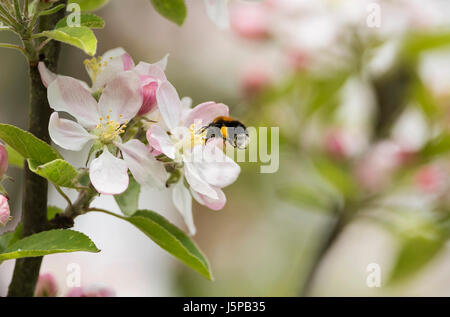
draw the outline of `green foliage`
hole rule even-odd
[[[182,262],[208,279],[213,281],[213,278],[208,261],[196,245],[185,233],[165,219],[164,217],[152,211],[146,210],[139,210],[130,217],[124,217],[110,213],[109,214],[131,223],[162,248],[174,256]]]
[[[169,20],[181,26],[183,24],[187,14],[187,9],[184,0],[150,0],[155,10],[163,16]]]
[[[105,21],[100,17],[92,13],[82,13],[80,17],[80,26],[89,27],[87,28],[96,29],[100,29],[104,28],[105,24]],[[66,17],[64,18],[63,18],[56,24],[55,29],[58,29],[63,28],[68,26],[67,23],[67,17]]]
[[[66,7],[65,6],[64,4],[59,4],[61,5],[56,5],[56,6],[51,8],[47,10],[44,10],[39,13],[40,16],[50,15],[56,13],[62,9]]]
[[[440,155],[444,155],[449,153],[450,151],[450,136],[449,134],[444,132],[436,137],[427,142],[420,152],[421,153],[421,157],[426,160],[430,160]]]
[[[119,195],[115,195],[114,197],[119,207],[124,215],[128,216],[132,216],[138,209],[138,203],[140,191],[141,187],[140,186],[133,177],[130,177],[130,182],[127,190],[123,193]]]
[[[57,214],[62,214],[64,212],[61,208],[53,206],[48,206],[47,209],[47,218],[49,221],[53,219]]]
[[[81,251],[90,252],[99,252],[99,251],[93,242],[85,235],[79,232],[71,230],[52,230],[35,234],[17,241],[11,244],[0,253],[0,261],[28,257],[32,257],[43,256],[56,253],[64,253]]]
[[[327,200],[323,193],[320,193],[309,186],[302,184],[296,184],[296,185],[285,187],[278,190],[277,192],[280,198],[288,202],[305,209],[310,210],[322,212],[329,212],[331,205]]]
[[[408,58],[414,60],[418,58],[420,54],[426,51],[450,46],[450,32],[446,32],[426,33],[413,33],[409,34],[404,43],[404,50],[403,54]]]
[[[82,11],[94,11],[99,9],[106,5],[109,1],[110,0],[69,0],[69,4],[72,3],[77,3],[80,7]]]
[[[23,225],[19,224],[14,231],[8,232],[1,235],[0,236],[0,253],[1,253],[11,245],[20,239],[22,231],[22,226]]]
[[[24,158],[15,150],[10,146],[8,145],[6,145],[6,149],[8,153],[8,161],[10,166],[14,166],[19,168],[23,168],[24,164]]]
[[[62,159],[61,155],[49,145],[43,141],[37,138],[32,134],[14,126],[6,124],[0,124],[0,138],[23,157],[26,159],[31,159],[38,164],[44,164],[57,159]]]
[[[93,56],[96,54],[97,46],[97,39],[91,29],[85,26],[75,27],[67,27],[58,28],[50,31],[45,31],[36,35],[36,37],[45,37],[65,43],[76,47],[82,49],[87,55]]]
[[[62,159],[58,159],[47,163],[46,164],[40,165],[30,158],[28,161],[28,165],[31,171],[49,180],[54,184],[62,187],[75,188],[79,177],[78,171],[70,164]]]

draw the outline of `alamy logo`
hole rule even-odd
[[[367,5],[367,10],[369,14],[366,19],[366,23],[369,28],[380,28],[381,26],[381,6],[377,3],[374,2]]]
[[[375,263],[371,263],[367,265],[366,270],[369,274],[367,275],[366,282],[367,287],[372,288],[377,287],[381,287],[381,268],[379,264]]]

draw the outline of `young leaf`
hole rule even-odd
[[[114,197],[119,207],[124,215],[128,216],[132,216],[138,209],[138,203],[140,191],[140,186],[133,177],[130,177],[130,180],[128,188],[124,193],[119,195],[115,195]]]
[[[69,0],[69,4],[72,3],[77,3],[80,7],[82,11],[92,11],[97,10],[106,5],[109,1],[110,0]]]
[[[19,168],[23,168],[24,164],[24,158],[15,150],[10,146],[8,145],[6,145],[6,149],[8,153],[8,161],[10,166],[14,166]]]
[[[82,49],[87,55],[93,56],[96,54],[97,46],[97,39],[91,29],[85,26],[75,27],[63,27],[49,31],[45,31],[35,35],[38,37],[44,36],[76,47]]]
[[[10,244],[0,255],[0,261],[28,257],[33,257],[49,255],[49,254],[75,252],[79,251],[92,252],[98,252],[100,251],[88,237],[82,233],[71,230],[51,230],[35,234],[17,241],[17,242]]]
[[[62,158],[60,154],[53,148],[49,145],[43,141],[37,138],[32,134],[28,132],[22,130],[14,126],[6,124],[0,124],[0,139],[1,139],[15,150],[26,159],[33,159],[36,163],[40,164],[44,164],[53,160]]]
[[[61,5],[56,5],[56,6],[50,9],[42,11],[40,11],[39,16],[41,16],[50,15],[55,13],[59,11],[65,7],[65,4],[59,4]]]
[[[92,13],[82,13],[80,17],[80,26],[84,26],[93,29],[100,29],[104,28],[105,24],[104,20],[100,17]],[[63,28],[68,26],[67,21],[67,17],[64,17],[56,24],[55,29]]]
[[[140,210],[131,217],[127,218],[128,221],[134,225],[163,249],[170,253],[184,263],[201,274],[208,279],[212,280],[213,279],[208,262],[196,245],[187,235],[160,215],[154,212],[146,210]]]
[[[77,186],[76,185],[79,175],[78,171],[69,163],[62,159],[57,159],[42,165],[38,164],[35,160],[29,159],[28,161],[28,165],[31,171],[47,179],[56,185],[63,187],[73,188]]]
[[[187,13],[187,9],[184,0],[150,0],[153,6],[156,11],[169,20],[181,26],[186,18]]]
[[[19,240],[21,236],[22,232],[22,224],[18,224],[15,230],[0,235],[0,253],[1,253],[12,244]]]

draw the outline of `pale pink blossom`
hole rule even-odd
[[[230,13],[230,20],[232,29],[240,36],[245,38],[252,39],[263,39],[269,37],[269,21],[270,13],[267,6],[251,4],[247,3],[238,3],[231,8]]]
[[[92,286],[88,287],[77,287],[70,289],[66,296],[67,297],[115,297],[115,292],[111,289],[106,287],[98,286]]]
[[[58,292],[58,287],[55,279],[53,275],[49,273],[45,273],[47,274],[40,274],[35,289],[35,297],[56,297]]]
[[[437,194],[442,193],[446,186],[445,175],[445,171],[437,165],[427,165],[420,168],[418,172],[416,173],[414,178],[415,184],[422,192],[433,194]]]
[[[0,194],[0,226],[4,226],[10,219],[10,209],[8,201],[8,198],[3,195]]]
[[[6,172],[8,168],[8,152],[7,152],[5,147],[0,143],[0,181]]]
[[[213,102],[207,102],[190,109],[187,104],[181,101],[174,87],[169,82],[165,82],[160,85],[157,92],[158,106],[166,128],[158,124],[152,125],[147,133],[147,138],[151,147],[155,150],[178,162],[183,164],[183,177],[173,188],[173,201],[177,209],[183,217],[191,234],[196,234],[192,216],[192,197],[202,204],[213,210],[221,210],[227,201],[222,189],[235,181],[240,172],[240,166],[224,154],[221,148],[217,146],[214,140],[205,144],[203,134],[198,132],[202,126],[209,124],[215,117],[228,115],[229,110],[226,105]],[[190,190],[185,187],[183,178],[189,184]]]
[[[143,185],[162,187],[166,179],[165,168],[150,155],[146,146],[138,140],[132,140],[122,144],[120,136],[123,132],[129,120],[135,117],[142,105],[141,83],[137,74],[131,71],[123,71],[105,86],[98,102],[85,87],[72,77],[58,76],[48,87],[48,98],[50,106],[55,112],[50,116],[49,130],[52,141],[66,150],[79,151],[89,143],[95,142],[103,151],[101,155],[93,160],[90,165],[90,180],[99,193],[106,194],[119,194],[125,191],[129,184],[128,169],[132,173],[136,180]],[[73,116],[78,122],[60,118],[58,112],[66,112]],[[117,157],[117,152],[121,153],[122,158]]]
[[[208,16],[218,27],[223,29],[229,27],[229,19],[228,0],[204,0],[205,8],[206,6],[206,11]],[[252,2],[259,2],[262,0],[246,0]]]
[[[252,96],[256,95],[271,84],[273,80],[273,73],[269,72],[267,68],[260,64],[253,64],[243,69],[241,80],[241,84],[244,94],[248,96]]]

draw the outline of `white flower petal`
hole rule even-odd
[[[108,114],[114,120],[120,123],[123,123],[127,120],[134,118],[142,105],[143,99],[141,85],[138,75],[130,71],[123,72],[116,76],[116,78],[106,85],[100,98],[98,107],[101,114],[105,118]]]
[[[117,48],[107,51],[102,57],[102,61],[107,63],[105,67],[98,73],[93,84],[93,91],[97,91],[97,90],[102,88],[117,77],[117,74],[134,68],[134,63],[130,55],[122,48]]]
[[[165,71],[167,66],[169,54],[166,54],[161,60],[153,64],[154,65],[158,66],[159,67],[164,71]]]
[[[222,149],[216,146],[214,142],[208,142],[205,147],[197,146],[193,149],[193,156],[195,159],[193,162],[201,178],[211,185],[222,188],[227,186],[236,181],[240,173],[240,166],[225,154]]]
[[[82,126],[77,123],[73,121],[64,119],[60,119],[57,112],[53,112],[50,118],[49,125],[49,132],[50,136],[54,143],[65,149],[75,151],[79,151],[91,140],[97,138],[93,135],[88,133]]]
[[[218,199],[218,196],[216,192],[200,175],[195,164],[188,161],[184,161],[184,173],[185,177],[191,188],[197,192],[207,196],[213,199]]]
[[[73,115],[81,125],[90,129],[95,127],[99,122],[99,115],[97,109],[97,102],[87,89],[81,85],[79,81],[70,77],[62,76],[58,76],[49,86],[47,91],[50,107],[56,111],[63,111]]]
[[[137,73],[141,76],[149,76],[156,80],[162,81],[166,81],[167,79],[163,69],[162,69],[160,65],[146,63],[144,62],[140,62],[134,69],[136,73]]]
[[[220,103],[218,104],[214,102],[206,102],[201,104],[200,104],[193,108],[188,111],[186,116],[185,116],[183,121],[185,126],[188,127],[193,124],[199,124],[206,125],[212,122],[216,118],[220,116],[229,116],[229,110],[228,106]]]
[[[107,195],[114,195],[123,193],[127,188],[129,183],[128,168],[125,161],[114,156],[110,153],[106,146],[105,146],[102,154],[91,162],[90,167],[90,179],[93,185],[99,193]]]
[[[218,27],[224,29],[229,27],[229,18],[227,0],[204,0],[205,5],[208,16]]]
[[[171,130],[179,125],[180,117],[182,106],[179,96],[176,90],[168,81],[163,81],[159,86],[157,92],[157,97],[158,107],[160,111],[161,115],[167,126]]]
[[[192,198],[190,193],[188,189],[184,185],[182,180],[173,186],[172,196],[173,202],[176,208],[182,216],[186,224],[191,235],[195,235],[196,230],[193,219],[192,208]]]
[[[159,188],[163,188],[167,179],[167,173],[163,164],[157,161],[150,152],[148,148],[144,144],[138,140],[134,139],[124,144],[116,144],[122,152],[123,157],[133,175],[138,183],[145,186],[145,185]]]
[[[147,132],[147,139],[150,145],[159,152],[163,153],[168,157],[175,160],[175,147],[172,141],[165,130],[158,125],[154,123]]]

